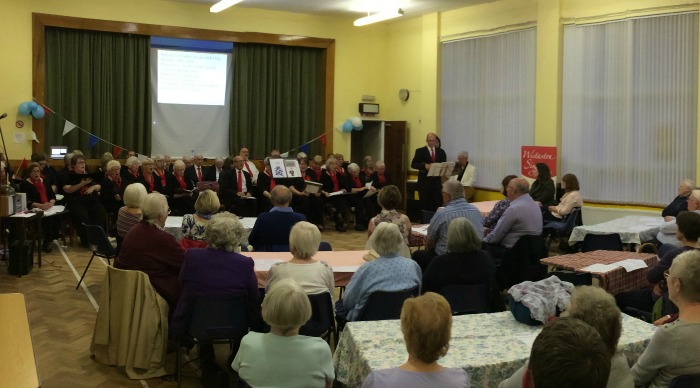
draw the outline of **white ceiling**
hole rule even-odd
[[[355,16],[359,17],[366,16],[367,12],[376,12],[382,9],[403,9],[405,13],[404,18],[412,18],[435,12],[442,12],[481,3],[491,2],[495,0],[246,0],[223,12],[232,12],[237,7],[243,7],[320,15],[339,16]],[[214,4],[218,0],[169,0],[183,2],[200,3],[210,5]]]

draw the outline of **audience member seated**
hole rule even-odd
[[[243,339],[231,366],[246,383],[252,387],[273,386],[283,385],[289,387],[331,387],[335,376],[330,347],[322,338],[298,335],[299,329],[311,318],[312,312],[310,301],[302,288],[291,279],[284,279],[277,282],[266,295],[262,304],[262,317],[271,327],[271,331],[265,334],[250,331]]]
[[[368,155],[363,158],[362,168],[361,166],[359,174],[365,181],[370,181],[370,178],[374,171],[374,162],[372,156]]]
[[[387,222],[397,225],[404,239],[404,243],[408,246],[412,228],[410,220],[406,215],[399,213],[396,209],[401,202],[402,198],[398,187],[392,185],[388,185],[381,189],[378,194],[378,202],[382,209],[382,211],[376,216],[371,219],[368,226],[368,236],[371,236],[376,226],[383,222]]]
[[[315,172],[308,168],[308,159],[302,158],[299,162],[301,177],[293,180],[293,184],[289,187],[293,195],[292,205],[299,212],[306,215],[307,219],[318,227],[320,231],[324,230],[323,221],[323,203],[320,191],[316,193],[310,193],[306,191],[306,182],[311,181],[316,183],[319,179],[315,176]]]
[[[137,182],[140,176],[140,168],[138,158],[132,156],[127,159],[125,166],[122,167],[121,176],[124,186],[126,187],[131,184]]]
[[[329,157],[326,161],[326,167],[321,176],[320,181],[323,185],[322,193],[326,199],[326,201],[331,203],[335,209],[334,217],[336,230],[340,232],[346,232],[347,230],[344,224],[345,223],[344,219],[347,208],[347,199],[345,195],[340,195],[330,196],[330,194],[343,190],[347,190],[343,176],[337,172],[338,163],[335,157]]]
[[[455,172],[456,175],[451,176],[450,179],[455,179],[463,184],[465,192],[465,199],[470,200],[474,194],[474,184],[476,176],[476,167],[472,164],[469,163],[469,156],[467,151],[462,151],[458,153],[457,162],[455,166],[458,172]]]
[[[253,184],[257,183],[257,179],[259,174],[259,172],[256,166],[249,158],[249,151],[247,147],[242,147],[239,152],[239,156],[243,159],[243,169],[248,172],[252,180]]]
[[[598,332],[588,324],[576,318],[567,317],[557,319],[550,323],[546,324],[533,343],[528,364],[522,382],[524,388],[598,388],[605,387],[609,378],[611,367],[611,356],[610,351]]]
[[[146,189],[148,193],[156,192],[158,193],[162,193],[164,188],[159,178],[154,171],[154,162],[152,158],[147,158],[142,161],[141,166],[141,174],[137,180],[138,183],[142,183]]]
[[[74,155],[71,159],[71,171],[63,184],[63,191],[65,195],[67,203],[67,207],[76,223],[79,223],[79,232],[81,243],[84,247],[87,247],[87,239],[84,228],[81,224],[101,226],[106,231],[106,213],[99,197],[101,186],[93,181],[93,180],[86,172],[86,164],[83,155]]]
[[[169,203],[174,215],[179,216],[195,212],[194,205],[196,198],[195,188],[195,183],[186,179],[184,175],[185,170],[185,166],[183,162],[178,160],[173,163],[173,171],[172,173],[165,171],[168,177],[168,187],[167,192]]]
[[[184,214],[182,222],[182,238],[194,241],[204,241],[206,229],[213,215],[219,211],[220,207],[220,203],[217,194],[210,190],[205,190],[199,194],[194,206],[195,210],[195,214]]]
[[[222,203],[229,210],[240,216],[255,216],[257,213],[257,203],[255,199],[251,194],[255,189],[249,173],[243,169],[244,161],[241,156],[236,156],[233,160],[234,169],[228,170],[224,169],[219,180],[219,196]]]
[[[375,229],[372,236],[374,249],[380,255],[378,259],[364,264],[357,270],[348,283],[342,304],[338,303],[336,313],[348,321],[356,320],[360,315],[371,294],[377,291],[398,291],[416,288],[420,289],[421,281],[421,270],[417,263],[400,256],[399,253],[404,242],[397,225],[389,223],[380,223]]]
[[[375,162],[373,171],[369,178],[372,183],[372,186],[378,190],[380,190],[388,185],[392,185],[393,181],[390,173],[386,171],[386,164],[380,160]]]
[[[505,211],[510,205],[510,199],[507,198],[507,187],[511,180],[518,177],[514,175],[508,175],[503,178],[500,193],[506,197],[496,203],[494,207],[488,215],[484,219],[484,232],[486,236],[496,225],[498,221]]]
[[[378,190],[372,186],[367,189],[365,180],[360,174],[360,169],[357,164],[352,163],[348,165],[347,172],[345,176],[345,185],[349,192],[355,194],[348,196],[348,205],[355,208],[355,230],[362,231],[366,230],[368,220],[374,216],[374,197],[365,197],[367,190],[375,192]]]
[[[312,259],[318,250],[322,235],[316,226],[303,220],[292,227],[289,237],[289,250],[293,256],[291,260],[275,264],[269,269],[266,287],[268,291],[281,279],[291,278],[300,285],[306,294],[316,294],[328,292],[333,296],[335,288],[333,270],[327,263]]]
[[[667,283],[670,300],[677,306],[679,311],[677,320],[659,327],[654,334],[649,344],[630,370],[636,385],[655,388],[660,387],[667,387],[672,379],[681,375],[700,374],[700,359],[697,354],[700,347],[700,251],[691,251],[680,254],[674,261],[667,273]]]
[[[529,194],[532,198],[541,208],[545,210],[554,203],[555,189],[553,180],[551,178],[551,173],[547,164],[543,163],[536,163],[536,170],[535,179],[530,189]]]
[[[676,217],[667,216],[667,221],[663,223],[656,237],[661,244],[659,248],[659,257],[663,257],[665,254],[674,249],[682,246],[681,241],[676,236],[677,228]],[[687,199],[687,206],[689,211],[700,213],[700,190],[695,189],[691,193]]]
[[[609,378],[607,384],[607,388],[634,388],[634,383],[627,360],[622,350],[618,351],[617,346],[622,330],[622,315],[613,297],[602,288],[591,286],[582,286],[574,289],[571,296],[570,305],[564,314],[569,317],[578,319],[594,328],[599,334],[608,351],[612,355]],[[522,388],[523,376],[528,363],[524,365],[509,378],[500,383],[499,388]]]
[[[615,296],[618,305],[624,312],[626,308],[633,308],[645,312],[651,313],[655,304],[657,299],[663,295],[666,291],[666,285],[664,279],[664,272],[670,268],[677,256],[686,251],[700,251],[700,245],[698,241],[700,237],[700,214],[692,212],[684,211],[678,214],[677,221],[677,236],[684,246],[672,250],[663,256],[655,266],[651,268],[647,274],[648,283],[654,287],[650,287],[621,293]],[[671,306],[665,306],[665,313],[675,313],[675,307]]]
[[[427,230],[427,236],[426,249],[414,252],[413,258],[420,266],[423,271],[427,268],[431,261],[436,256],[447,253],[447,231],[450,222],[456,218],[463,217],[471,222],[478,236],[483,236],[483,218],[480,211],[473,205],[468,203],[464,198],[464,192],[462,184],[458,181],[454,180],[446,180],[442,186],[442,198],[445,205],[443,209],[437,211],[433,217]]]
[[[447,253],[435,257],[430,263],[423,275],[423,284],[422,288],[424,292],[430,291],[440,293],[443,287],[450,285],[465,285],[485,283],[495,286],[496,267],[490,255],[485,251],[481,250],[481,240],[477,234],[471,222],[460,216],[450,222],[447,232]]]
[[[117,214],[116,229],[117,227],[117,254],[118,254],[124,238],[131,228],[142,220],[143,215],[142,208],[147,193],[144,186],[140,183],[133,183],[128,185],[124,191],[124,206],[120,208]]]
[[[122,195],[125,188],[123,185],[120,173],[121,166],[119,162],[115,160],[111,160],[106,164],[105,171],[105,176],[102,181],[100,195],[104,208],[108,214],[116,214],[120,208],[124,205]]]
[[[282,185],[273,187],[271,194],[271,200],[274,207],[268,212],[263,213],[258,216],[248,239],[248,241],[253,247],[255,251],[288,251],[289,247],[290,231],[295,224],[301,221],[306,221],[306,217],[303,214],[295,212],[289,207],[292,197],[290,189]],[[263,181],[264,174],[259,175],[259,183]]]
[[[158,193],[152,193],[147,195],[142,208],[143,220],[131,228],[124,238],[119,254],[114,263],[114,267],[121,269],[142,271],[148,275],[154,288],[168,302],[171,312],[175,309],[179,295],[179,288],[178,279],[184,258],[185,251],[172,235],[163,230],[169,211],[165,196]]]
[[[20,192],[26,193],[27,197],[27,207],[30,209],[39,209],[44,211],[48,210],[56,204],[56,196],[49,182],[45,180],[41,177],[42,172],[41,165],[35,162],[28,165],[29,176],[20,182]],[[41,223],[43,240],[43,251],[49,253],[52,251],[52,243],[58,236],[58,231],[60,228],[60,218],[56,216],[52,217],[45,217],[41,219]]]
[[[571,213],[573,208],[583,206],[583,199],[579,192],[580,188],[577,177],[573,174],[566,174],[562,177],[562,181],[561,185],[565,192],[557,206],[553,205],[548,207],[548,211],[543,213],[543,222],[546,223],[549,221],[560,221],[565,216]]]
[[[235,252],[245,235],[245,230],[238,218],[230,213],[221,213],[213,216],[206,229],[205,236],[208,243],[208,248],[193,248],[186,251],[179,277],[179,281],[182,292],[171,322],[171,332],[175,337],[184,335],[190,324],[191,316],[197,299],[203,297],[220,297],[240,295],[247,295],[250,306],[259,306],[259,294],[257,280],[254,270],[254,261],[250,258]],[[207,376],[220,372],[215,361],[214,349],[212,345],[200,345],[199,354],[201,364],[203,381],[210,381],[211,377]]]
[[[541,210],[538,205],[529,194],[529,184],[524,178],[514,178],[509,183],[506,190],[507,196],[511,203],[498,222],[493,230],[483,239],[484,245],[484,249],[490,252],[498,265],[506,249],[512,248],[521,236],[528,235],[541,235],[543,226]]]
[[[408,299],[404,302],[401,314],[401,329],[408,354],[407,361],[402,365],[394,368],[372,371],[363,382],[362,388],[379,388],[402,387],[408,388],[437,387],[446,387],[465,388],[470,386],[468,373],[462,368],[446,368],[438,364],[438,360],[447,354],[451,335],[452,319],[450,306],[443,296],[429,292],[421,296]]]
[[[270,157],[264,159],[264,169],[258,176],[257,187],[258,209],[257,207],[258,214],[269,211],[272,206],[271,199],[271,191],[280,183],[272,177],[272,173],[270,165]]]
[[[695,188],[694,182],[690,179],[686,179],[681,181],[678,187],[678,195],[673,200],[662,212],[662,218],[663,216],[667,222],[671,219],[666,217],[673,217],[677,216],[680,211],[688,210],[687,202],[688,198],[691,193]]]

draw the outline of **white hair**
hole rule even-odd
[[[360,167],[355,163],[350,163],[347,168],[349,172],[350,171],[355,172],[360,171]]]
[[[143,204],[145,199],[148,194],[143,184],[139,183],[132,183],[126,187],[123,198],[125,206],[136,208],[141,208]]]
[[[127,158],[126,162],[126,166],[129,167],[134,163],[138,163],[139,162],[137,157],[133,156]]]
[[[387,222],[383,222],[377,225],[370,238],[370,244],[380,256],[385,257],[397,256],[400,252],[404,243],[403,237],[397,225]]]
[[[228,212],[224,212],[213,215],[205,230],[205,240],[212,249],[223,249],[228,252],[235,252],[240,245],[244,237],[245,230],[238,217]]]
[[[321,240],[321,234],[317,226],[305,221],[301,221],[294,225],[291,230],[289,240],[290,252],[295,256],[302,259],[310,259],[317,253]]]
[[[162,194],[153,192],[147,195],[143,203],[142,207],[143,219],[151,223],[154,223],[164,216],[167,216],[168,210],[168,205],[166,197]]]

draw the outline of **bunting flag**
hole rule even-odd
[[[33,130],[31,131],[32,135],[32,140],[38,142],[36,143],[41,143],[38,140],[36,133]]]
[[[40,103],[39,105],[44,108],[44,110],[52,113],[56,113],[54,111],[45,105]]]
[[[64,125],[63,136],[64,136],[76,127],[76,125],[67,120],[66,121]]]
[[[308,156],[310,152],[310,145],[308,143],[299,147],[299,151],[302,152],[304,152]]]
[[[123,148],[116,145],[115,145],[112,153],[114,158],[116,158],[122,153],[124,149]]]
[[[324,133],[325,134],[321,135],[319,139],[320,139],[320,143],[325,146],[327,142],[326,138],[326,134]]]
[[[14,178],[12,179],[20,180],[24,178],[22,178],[23,174],[23,171],[27,168],[28,164],[26,158],[23,158],[23,160],[19,167],[17,169],[14,175]]]
[[[93,148],[99,141],[100,139],[96,136],[90,133],[88,141],[88,146],[89,148]]]

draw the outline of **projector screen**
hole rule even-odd
[[[224,157],[229,155],[229,131],[232,49],[231,42],[226,53],[215,48],[208,52],[203,48],[191,46],[181,49],[181,45],[170,44],[166,47],[155,46],[152,39],[151,54],[152,128],[152,140],[151,155],[169,155],[173,157],[180,157],[185,155],[202,154],[205,158]],[[191,41],[201,45],[201,41]]]
[[[158,84],[158,103],[165,104],[214,105],[225,106],[226,87],[227,83],[222,81],[227,79],[227,54],[167,50],[157,50]]]

